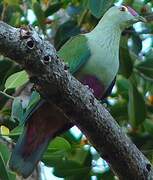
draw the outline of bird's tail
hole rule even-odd
[[[56,106],[48,104],[49,103],[44,103],[32,113],[26,122],[23,134],[21,135],[13,151],[9,164],[10,168],[15,171],[19,174],[26,178],[27,177],[31,174],[35,167],[35,166],[41,158],[42,155],[44,151],[47,148],[49,141],[57,135],[69,129],[72,125],[73,124],[68,123],[66,119],[62,113],[56,107]]]

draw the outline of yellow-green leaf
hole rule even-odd
[[[5,3],[9,5],[17,5],[19,2],[19,0],[4,0]]]
[[[5,126],[1,125],[3,126],[0,126],[0,134],[3,135],[9,135],[9,129]]]
[[[14,74],[9,77],[8,78],[5,83],[5,87],[6,89],[17,88],[21,86],[27,82],[28,82],[29,78],[28,80],[28,73],[27,75],[26,71],[23,70],[23,71],[18,72]]]
[[[4,160],[2,155],[0,152],[0,179],[5,180],[9,180],[9,177],[8,172],[6,168]]]

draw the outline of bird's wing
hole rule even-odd
[[[70,70],[71,73],[73,74],[80,69],[80,67],[86,63],[90,56],[90,50],[88,46],[88,40],[86,36],[84,35],[77,35],[69,40],[68,42],[64,44],[58,52],[59,57],[64,60],[64,62],[68,63]]]

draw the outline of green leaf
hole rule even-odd
[[[63,157],[64,157],[68,154],[66,153],[71,150],[71,146],[67,140],[61,137],[56,137],[49,145],[47,150],[46,151],[43,156],[43,161],[46,165],[51,166],[56,166],[56,164],[58,164],[62,161]]]
[[[129,120],[132,126],[135,127],[139,126],[145,119],[146,115],[146,111],[145,102],[142,96],[137,89],[134,84],[130,82],[129,85],[129,99],[128,110]]]
[[[116,83],[117,87],[117,91],[119,94],[119,96],[120,94],[123,98],[128,99],[128,95],[129,83],[127,79],[122,76],[118,76]]]
[[[90,149],[87,150],[83,148],[78,148],[80,149],[75,149],[76,152],[74,156],[73,154],[73,160],[74,160],[83,166],[91,167],[92,157],[92,153],[91,155]]]
[[[120,66],[119,71],[123,76],[127,78],[130,77],[131,73],[132,74],[133,69],[133,65],[131,57],[129,53],[127,42],[128,41],[127,37],[122,37],[121,39],[120,46],[120,50],[119,52],[120,56],[119,60],[120,58]]]
[[[7,176],[9,180],[15,180],[15,174],[11,172],[6,169],[8,161],[10,157],[10,151],[9,151],[7,146],[4,144],[0,143],[0,157],[1,155],[0,159],[1,163],[0,161],[0,180],[1,178],[3,179],[1,180],[5,179],[3,180],[7,179]],[[4,178],[1,177],[6,177]]]
[[[135,32],[134,34],[133,32],[131,38],[132,42],[131,49],[137,56],[139,54],[142,48],[142,41],[139,35]],[[134,30],[133,27],[132,30]]]
[[[54,167],[58,164],[60,164],[63,159],[63,157],[64,157],[68,154],[63,150],[59,150],[61,151],[53,152],[46,151],[43,156],[42,160],[45,164],[47,166]]]
[[[9,179],[12,180],[16,180],[16,174],[13,172],[8,171]]]
[[[145,5],[146,4],[152,0],[144,0]]]
[[[3,180],[10,180],[9,177],[8,171],[7,171],[5,163],[2,155],[0,151],[0,179]]]
[[[39,2],[36,1],[38,0],[34,0],[32,1],[33,7],[32,5],[33,9],[33,10],[37,18],[39,26],[44,30],[45,26],[44,25],[45,18],[44,13],[41,6]]]
[[[11,68],[13,64],[14,63],[9,60],[5,59],[4,60],[0,60],[0,84],[4,83],[3,82],[3,80],[7,73],[7,70],[8,72],[10,68]]]
[[[151,134],[152,136],[153,134],[153,123],[150,119],[146,119],[146,122],[145,120],[143,124],[145,129],[145,130]]]
[[[150,80],[153,80],[153,59],[151,58],[150,60],[150,58],[146,60],[137,64],[135,67],[141,74],[142,76]]]
[[[91,10],[92,15],[93,15],[97,18],[103,17],[102,16],[111,5],[113,4],[114,0],[108,0],[110,1],[106,0],[89,0],[89,6],[88,4],[89,8],[90,12]]]
[[[24,128],[23,125],[20,125],[18,126],[11,131],[9,135],[11,137],[16,137],[20,136],[23,131]]]
[[[21,67],[20,69],[19,65],[12,63],[13,64],[9,66],[11,67],[7,68],[9,69],[5,71],[4,74],[3,78],[1,82],[2,82],[2,89],[6,88],[5,87],[5,83],[7,79],[8,78],[10,78],[8,77],[15,73],[21,71]],[[5,68],[5,66],[2,66],[3,67]],[[7,59],[3,60],[6,61],[6,60]],[[1,63],[0,65],[1,66]]]
[[[123,122],[123,120],[127,120],[128,118],[127,105],[127,101],[122,101],[124,100],[120,101],[119,101],[109,109],[111,109],[111,114],[114,115],[112,116],[116,118],[117,122]]]
[[[20,122],[22,121],[23,117],[23,111],[22,102],[20,98],[21,97],[16,97],[13,102],[12,107],[11,118],[13,121],[17,121],[16,120]]]
[[[47,9],[46,9],[44,13],[45,15],[45,17],[47,17],[55,13],[56,12],[62,7],[63,3],[59,2],[57,3],[56,3],[49,5]]]
[[[17,88],[21,86],[27,82],[28,82],[29,78],[28,80],[28,73],[27,75],[26,71],[23,70],[23,71],[18,72],[14,74],[9,77],[8,78],[5,83],[5,88],[8,89],[13,88]]]
[[[62,177],[81,175],[83,178],[83,176],[88,174],[90,170],[90,167],[86,167],[81,165],[78,163],[74,161],[68,160],[64,160],[62,161],[61,162],[61,163],[57,165],[58,166],[54,168],[54,175],[56,175],[58,177]]]
[[[62,150],[68,151],[71,150],[71,146],[69,142],[65,139],[61,137],[56,137],[49,145],[47,151],[51,151],[54,152]]]
[[[10,153],[7,146],[4,144],[0,143],[0,152],[3,158],[5,164],[6,166],[9,159],[10,155]]]

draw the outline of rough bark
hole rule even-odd
[[[41,94],[45,98],[52,103],[56,104],[57,108],[61,109],[70,120],[80,128],[100,154],[110,165],[111,167],[120,179],[129,180],[142,180],[153,179],[153,170],[150,163],[131,141],[124,133],[117,123],[105,108],[101,104],[98,100],[96,100],[88,87],[84,86],[69,73],[65,64],[59,59],[53,46],[39,36],[33,28],[26,28],[16,29],[0,21],[0,53],[10,58],[20,64],[29,74],[31,81],[35,83],[35,87]]]

